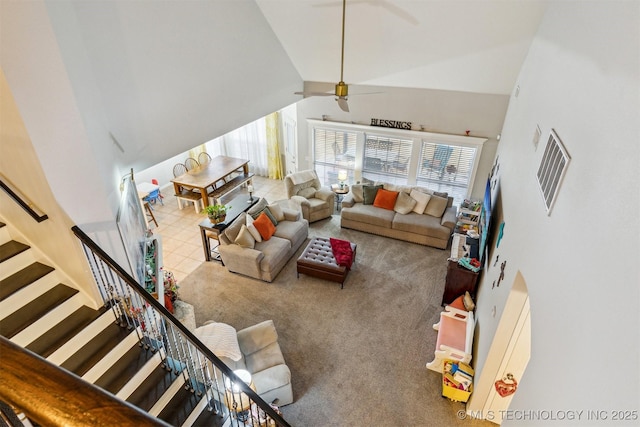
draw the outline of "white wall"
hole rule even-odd
[[[484,145],[477,175],[472,194],[473,198],[481,198],[484,193],[484,188],[493,160],[498,142],[496,138],[501,131],[508,103],[508,96],[437,90],[384,87],[374,87],[350,85],[349,90],[350,95],[348,100],[350,112],[343,112],[338,106],[333,96],[307,98],[297,103],[298,119],[298,144],[299,170],[311,168],[312,155],[306,118],[321,119],[324,114],[328,120],[350,122],[365,125],[370,124],[372,118],[387,119],[412,122],[414,129],[424,126],[424,131],[463,135],[469,130],[471,136],[490,138]],[[304,91],[334,91],[333,86],[319,83],[308,83]],[[370,93],[366,95],[355,95],[359,93]]]
[[[289,104],[297,99],[293,92],[300,89],[302,81],[254,1],[125,2],[47,1],[35,0],[27,2],[1,2],[0,27],[0,62],[20,114],[55,198],[74,223],[78,225],[124,266],[114,220],[118,209],[120,178],[132,169],[138,172]],[[17,156],[21,153],[3,152],[3,156]]]
[[[640,110],[640,2],[557,2],[551,3],[520,74],[518,97],[512,96],[497,154],[499,158],[499,190],[495,193],[497,217],[505,222],[504,237],[497,249],[493,240],[488,269],[483,272],[477,303],[478,332],[475,365],[481,370],[507,296],[517,271],[521,271],[530,292],[532,328],[532,354],[527,370],[513,399],[511,409],[525,411],[608,410],[607,425],[629,425],[635,422],[612,422],[613,410],[638,410],[640,401],[639,342],[639,269],[637,261],[639,194],[636,176],[639,162]],[[546,214],[535,176],[551,128],[556,130],[572,158],[555,206],[550,215]],[[507,263],[503,285],[492,288],[500,269],[492,266],[497,255]],[[536,150],[532,142],[536,125],[543,131],[541,141]],[[507,421],[503,425],[542,425],[540,421]],[[495,317],[490,313],[495,306],[497,313]]]

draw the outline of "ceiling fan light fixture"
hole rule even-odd
[[[339,97],[347,97],[348,95],[348,85],[347,85],[342,81],[339,82],[339,83],[335,85],[335,95]]]

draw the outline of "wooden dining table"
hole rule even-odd
[[[174,186],[176,194],[180,194],[181,187],[200,190],[203,202],[208,200],[208,188],[213,186],[219,181],[223,180],[233,173],[242,169],[243,175],[249,175],[249,160],[225,156],[220,155],[213,158],[207,163],[201,165],[171,180]]]

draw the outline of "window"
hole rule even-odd
[[[376,136],[372,134],[366,134],[366,139],[364,147],[363,172],[363,178],[375,181],[377,180],[400,184],[406,184],[407,180],[413,144],[412,140],[385,137]]]
[[[381,181],[401,185],[418,185],[437,191],[446,192],[454,198],[454,204],[459,205],[464,199],[469,197],[478,166],[483,144],[487,139],[468,136],[437,134],[427,132],[373,127],[355,124],[323,121],[309,119],[310,137],[313,143],[314,167],[324,185],[329,186],[338,182],[337,176],[339,170],[346,170],[348,174],[348,184]]]
[[[555,131],[552,128],[537,174],[537,178],[546,209],[549,215],[557,196],[558,191],[562,180],[565,174],[570,158],[566,150]]]
[[[420,159],[418,167],[417,182],[421,185],[442,192],[446,192],[455,197],[457,204],[467,197],[468,190],[474,179],[477,148],[426,141],[422,141]]]
[[[346,170],[348,175],[347,182],[353,182],[353,173],[355,166],[356,145],[357,133],[341,130],[321,128],[313,128],[314,167],[322,183],[327,186],[338,182],[338,170]]]

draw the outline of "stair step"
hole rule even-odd
[[[145,380],[126,400],[128,402],[136,406],[145,411],[149,411],[176,379],[179,375],[172,370],[168,371],[159,365],[153,371]]]
[[[107,354],[131,333],[133,333],[133,330],[127,330],[114,323],[108,326],[83,346],[64,362],[59,366],[74,373],[79,376],[83,376],[87,372]]]
[[[3,244],[11,240],[12,240],[8,227],[7,228],[5,223],[0,222],[0,244]]]
[[[40,318],[66,300],[75,295],[78,291],[63,284],[58,284],[52,289],[38,297],[0,321],[0,335],[10,338],[18,333]]]
[[[29,247],[31,246],[12,240],[8,242],[0,245],[0,262],[4,262],[9,259],[31,248]]]
[[[27,267],[8,277],[0,281],[0,302],[17,291],[45,276],[54,270],[53,268],[38,262],[34,262]]]
[[[164,408],[157,417],[174,426],[181,426],[198,404],[198,403],[203,396],[199,396],[183,387],[182,387]]]
[[[63,345],[70,339],[95,320],[108,310],[102,306],[98,311],[86,306],[82,306],[47,332],[32,342],[26,348],[46,358]]]
[[[201,401],[198,406],[202,406],[198,415],[195,420],[189,423],[189,425],[196,426],[204,426],[221,427],[225,424],[225,420],[228,420],[229,412],[226,407],[221,407],[220,402],[212,402],[212,411],[207,406],[206,395]],[[214,403],[218,406],[215,409]],[[215,411],[217,409],[217,414]]]
[[[154,354],[150,351],[144,349],[137,345],[132,347],[99,378],[94,384],[114,394],[115,394],[139,371]]]

